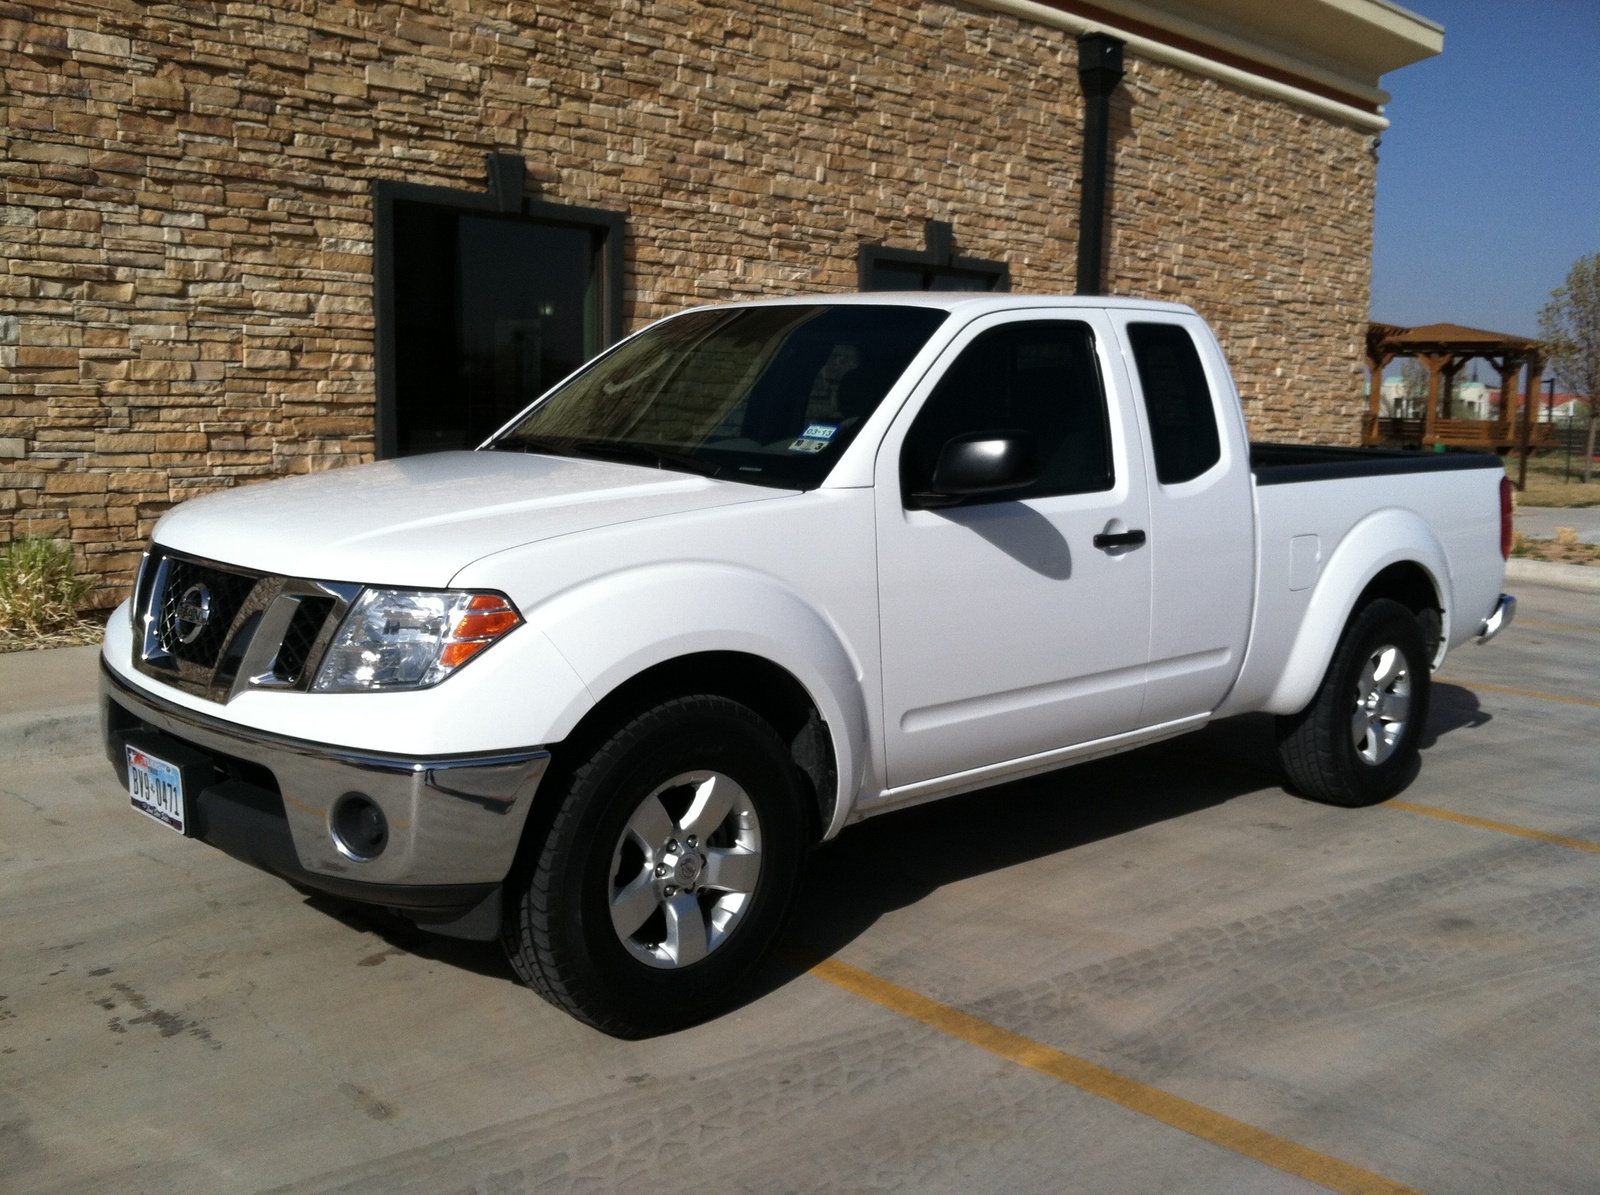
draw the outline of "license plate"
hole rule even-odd
[[[132,807],[180,833],[185,833],[185,806],[181,775],[178,767],[131,745],[127,745],[128,781]]]

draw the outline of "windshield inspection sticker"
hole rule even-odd
[[[823,423],[810,423],[805,429],[788,447],[788,451],[795,452],[816,453],[825,450],[839,429],[839,425]]]

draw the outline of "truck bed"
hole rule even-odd
[[[1250,464],[1258,486],[1400,474],[1500,468],[1503,462],[1497,455],[1484,453],[1449,453],[1364,447],[1327,446],[1265,442],[1250,442]]]
[[[1360,572],[1381,561],[1391,543],[1410,546],[1403,556],[1426,562],[1445,606],[1445,638],[1451,648],[1468,640],[1495,606],[1501,581],[1499,545],[1499,484],[1503,462],[1494,455],[1265,443],[1250,444],[1257,522],[1257,590],[1249,649],[1241,674],[1219,714],[1261,709],[1284,714],[1300,707],[1308,678],[1291,675],[1295,643],[1308,623],[1321,627],[1328,620],[1308,618],[1314,597],[1354,599]],[[1331,571],[1345,583],[1327,587],[1317,583]],[[1432,546],[1418,556],[1417,546]]]

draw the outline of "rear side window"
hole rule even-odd
[[[901,479],[908,506],[912,495],[927,489],[942,448],[951,438],[969,432],[1022,431],[1032,438],[1042,471],[1038,483],[1027,489],[1007,492],[992,500],[1012,500],[1109,489],[1113,482],[1106,402],[1089,325],[1074,320],[1007,323],[980,334],[965,348],[937,384],[908,432],[901,457]]]
[[[1177,324],[1131,323],[1127,328],[1143,394],[1152,440],[1157,479],[1162,484],[1177,484],[1200,476],[1220,460],[1220,442],[1214,407],[1198,352],[1188,331]]]

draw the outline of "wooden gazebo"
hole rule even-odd
[[[1369,412],[1364,420],[1363,444],[1417,447],[1440,445],[1500,452],[1554,447],[1554,425],[1535,421],[1539,382],[1543,369],[1542,346],[1537,340],[1444,323],[1409,328],[1372,322],[1367,335],[1367,360],[1372,380]],[[1395,358],[1416,357],[1430,372],[1423,418],[1386,418],[1381,416],[1382,372]],[[1468,360],[1484,358],[1501,374],[1499,418],[1486,420],[1454,418],[1452,399],[1456,375]],[[1526,381],[1520,388],[1526,400],[1519,403],[1519,375],[1526,368]]]

